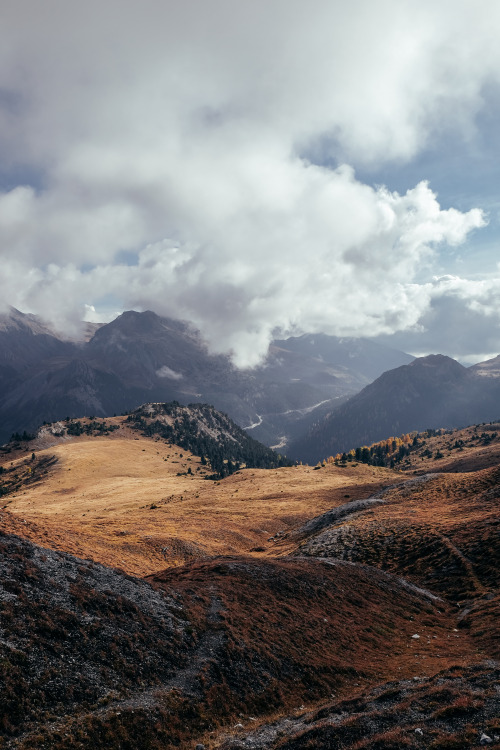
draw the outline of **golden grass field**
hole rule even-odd
[[[22,535],[37,543],[120,568],[131,574],[142,576],[193,558],[223,554],[274,555],[277,543],[268,540],[280,532],[284,534],[307,520],[351,499],[367,497],[382,487],[402,480],[402,475],[386,469],[361,465],[344,468],[329,466],[319,470],[306,466],[269,470],[245,469],[220,481],[206,480],[199,458],[166,443],[137,435],[122,423],[122,417],[107,421],[122,425],[112,436],[67,438],[36,451],[36,460],[54,456],[58,461],[39,482],[25,484],[19,491],[4,498],[3,507],[15,516],[11,523],[4,514],[3,528],[8,532],[14,523]],[[2,462],[7,468],[17,467],[29,477],[32,445],[28,452],[9,456]],[[286,544],[280,543],[280,555],[285,553]]]

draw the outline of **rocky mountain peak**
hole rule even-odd
[[[6,313],[0,314],[0,333],[21,333],[33,335],[47,335],[54,336],[54,332],[42,320],[39,316],[31,314],[25,314],[11,306]]]

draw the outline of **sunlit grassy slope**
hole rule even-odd
[[[267,555],[275,553],[276,541],[308,519],[350,499],[369,496],[383,486],[400,480],[400,476],[389,470],[359,465],[343,469],[328,466],[319,470],[305,466],[269,470],[245,469],[220,481],[203,479],[210,469],[201,465],[200,459],[174,446],[139,435],[124,424],[122,418],[114,418],[119,428],[109,436],[54,439],[29,444],[27,450],[3,457],[4,468],[15,470],[21,481],[17,491],[2,498],[3,507],[15,516],[9,528],[21,523],[19,530],[32,541],[121,568],[130,573],[142,575],[198,557],[219,554],[238,554]]]

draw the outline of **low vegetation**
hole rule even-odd
[[[119,748],[124,746],[168,748],[189,742],[193,735],[213,732],[242,716],[258,716],[315,702],[334,691],[344,691],[353,685],[368,686],[385,677],[432,673],[440,662],[434,652],[466,662],[471,656],[454,640],[447,640],[454,618],[448,607],[406,587],[396,578],[371,569],[311,560],[258,560],[251,558],[218,558],[162,573],[142,581],[92,563],[43,549],[14,537],[0,538],[2,632],[0,672],[3,699],[0,711],[0,734],[7,748]],[[426,641],[409,651],[415,629]]]
[[[428,429],[422,432],[413,432],[404,434],[399,437],[390,437],[367,446],[358,447],[347,452],[328,457],[325,462],[340,465],[355,461],[374,466],[384,466],[407,471],[411,470],[424,472],[430,466],[444,470],[466,469],[466,464],[474,468],[482,468],[486,457],[487,465],[493,465],[496,456],[500,454],[500,424],[496,421],[461,429]],[[492,445],[496,450],[483,451],[483,449]]]
[[[247,747],[256,750],[315,750],[319,748],[341,748],[345,750],[400,750],[404,748],[425,748],[431,750],[463,750],[488,745],[494,747],[499,745],[500,721],[498,717],[498,693],[495,687],[500,678],[500,669],[487,664],[481,664],[471,667],[457,667],[439,672],[431,678],[422,677],[416,680],[403,680],[387,683],[361,696],[341,701],[333,701],[315,711],[301,712],[286,719],[263,725],[245,736],[241,731],[227,734],[220,746],[221,750],[242,750]]]
[[[261,452],[239,438],[228,421],[205,406],[184,407],[174,404],[150,404],[122,418],[70,420],[44,426],[33,440],[22,440],[5,447],[0,462],[0,485],[3,490],[0,543],[0,746],[6,750],[191,749],[202,743],[207,750],[309,750],[326,747],[356,750],[475,748],[500,746],[498,706],[500,590],[500,472],[498,462],[500,424],[490,423],[456,431],[429,430],[379,442],[362,453],[336,457],[315,467],[277,465],[282,457]],[[210,454],[210,440],[223,446],[220,454]],[[258,468],[258,462],[270,460],[269,468]]]

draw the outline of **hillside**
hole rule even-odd
[[[211,478],[215,479],[230,475],[243,466],[247,468],[277,468],[281,466],[291,466],[292,462],[252,438],[225,415],[218,412],[211,406],[204,404],[191,404],[184,407],[177,402],[159,404],[150,404],[137,408],[127,418],[127,422],[136,430],[147,436],[156,436],[192,452],[201,458],[202,464],[210,466],[214,473]]]
[[[431,428],[455,428],[498,418],[498,405],[500,401],[500,379],[496,377],[485,377],[478,374],[478,369],[466,368],[451,358],[440,355],[429,355],[385,373],[326,417],[315,424],[306,435],[292,442],[287,448],[289,456],[314,463],[327,457],[381,440],[413,431],[421,431]]]
[[[218,726],[239,716],[286,709],[314,700],[333,690],[342,694],[349,684],[370,685],[382,675],[410,678],[415,672],[426,675],[451,659],[467,664],[474,654],[468,645],[447,638],[453,624],[449,612],[417,592],[406,590],[397,579],[374,571],[308,561],[269,561],[223,558],[140,581],[92,563],[42,549],[13,537],[0,537],[0,563],[2,567],[3,630],[1,647],[4,697],[0,711],[4,748],[161,748],[190,746],[196,736],[213,734]],[[414,629],[437,637],[407,653]],[[394,639],[392,654],[387,654],[387,637]],[[388,624],[384,612],[390,607],[393,617]]]
[[[493,593],[498,590],[500,570],[500,495],[498,491],[500,472],[496,467],[469,474],[428,474],[389,488],[376,496],[376,501],[365,507],[350,507],[352,502],[346,504],[344,513],[336,512],[335,517],[319,517],[320,522],[313,527],[305,527],[297,533],[301,554],[339,558],[372,565],[401,574],[406,578],[455,602]]]
[[[409,747],[476,748],[485,732],[494,747],[500,743],[497,684],[499,674],[500,558],[498,442],[495,436],[486,444],[484,424],[456,435],[430,435],[427,439],[464,443],[442,458],[426,457],[424,475],[350,461],[340,465],[242,468],[221,479],[206,479],[213,469],[172,439],[183,436],[183,406],[150,404],[127,416],[45,425],[34,439],[11,444],[0,459],[3,494],[0,521],[1,682],[5,700],[1,706],[0,737],[8,750],[93,748],[182,749],[202,744],[208,749],[345,747],[353,750]],[[196,421],[197,435],[214,430],[213,414],[196,405],[189,419]],[[468,470],[439,471],[439,461],[468,461]],[[230,440],[223,420],[215,437]]]
[[[367,446],[359,446],[351,451],[327,458],[329,462],[334,462],[338,465],[353,461],[375,466],[383,466],[415,474],[422,474],[428,471],[451,472],[475,471],[497,465],[500,460],[500,422],[490,422],[459,429],[429,429],[422,432],[413,432],[387,438]]]
[[[228,731],[221,745],[221,750],[310,750],[314,748],[341,748],[345,750],[395,750],[427,747],[436,750],[476,748],[487,746],[498,746],[498,693],[495,688],[500,678],[500,670],[486,663],[468,668],[458,667],[441,671],[433,677],[388,682],[365,694],[345,700],[334,700],[316,710],[298,711],[288,717],[263,725],[252,731]]]
[[[347,494],[357,497],[377,491],[394,476],[389,470],[363,466],[344,476],[336,472],[317,472],[306,466],[287,468],[240,470],[222,481],[205,479],[214,472],[201,458],[167,440],[143,435],[127,417],[116,417],[105,421],[75,420],[43,427],[33,441],[11,444],[12,450],[0,457],[0,486],[5,493],[0,502],[11,514],[4,522],[4,528],[23,535],[35,542],[121,568],[135,575],[152,573],[167,565],[177,565],[187,560],[222,554],[272,555],[278,538]]]

